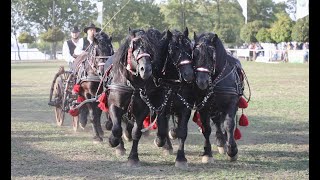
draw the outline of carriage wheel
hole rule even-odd
[[[73,116],[72,119],[72,124],[74,132],[77,132],[79,125],[79,116]]]
[[[63,80],[60,76],[55,83],[54,87],[53,96],[54,98],[57,103],[55,107],[55,114],[56,122],[58,126],[62,126],[64,121],[65,113],[63,110],[63,106],[62,102],[63,96]]]

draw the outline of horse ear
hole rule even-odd
[[[184,36],[187,37],[188,37],[189,31],[188,33],[188,28],[186,27],[184,32]]]
[[[131,31],[131,28],[129,26],[128,30],[130,34]]]
[[[112,41],[112,36],[109,37],[110,41]]]
[[[196,32],[194,32],[194,40],[195,42],[197,38],[198,38],[196,34]]]
[[[170,30],[167,30],[166,35],[167,39],[172,39],[172,34]]]

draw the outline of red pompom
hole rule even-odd
[[[77,99],[77,102],[80,103],[84,101],[85,99],[85,97],[84,97],[80,95],[79,95]]]
[[[241,139],[241,135],[242,137],[240,130],[237,128],[236,128],[234,133],[234,137],[236,141],[237,140]]]
[[[239,125],[242,126],[248,126],[249,124],[248,117],[244,114],[242,114],[239,120]]]
[[[79,84],[75,84],[73,87],[73,92],[75,93],[79,93],[80,89],[81,86]]]
[[[193,117],[193,121],[201,128],[202,132],[204,132],[204,128],[201,121],[200,117],[200,113],[197,111],[196,110]]]
[[[241,108],[247,108],[248,106],[248,104],[244,97],[241,96],[239,100],[239,102],[238,107]]]
[[[69,112],[70,115],[74,116],[78,116],[79,114],[79,110],[77,109],[70,109]]]
[[[145,128],[149,127],[150,123],[151,125],[150,120],[150,115],[149,115],[144,119],[143,123],[143,127]],[[152,129],[157,129],[157,122],[155,122],[151,128]],[[152,123],[154,121],[153,119]]]
[[[98,106],[102,111],[107,112],[108,112],[107,101],[107,95],[104,91],[98,99],[99,103]]]

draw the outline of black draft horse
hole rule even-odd
[[[166,58],[160,62],[163,63],[160,77],[158,80],[160,85],[166,89],[170,89],[171,93],[166,107],[159,112],[157,117],[158,129],[157,136],[154,142],[159,147],[163,147],[166,143],[171,147],[168,136],[168,129],[170,116],[177,119],[173,124],[178,126],[174,128],[174,136],[178,138],[179,144],[175,162],[175,166],[181,168],[187,168],[187,161],[184,150],[184,144],[187,137],[188,127],[188,123],[195,99],[193,89],[194,73],[192,57],[192,48],[191,41],[188,37],[188,28],[186,28],[183,33],[177,30],[168,31],[165,38],[169,38],[169,42],[165,54],[161,56]]]
[[[243,93],[244,88],[243,83],[242,68],[239,60],[227,53],[221,41],[215,33],[209,33],[203,33],[198,36],[194,32],[194,37],[193,58],[195,62],[196,79],[197,91],[196,108],[199,113],[202,124],[204,128],[202,132],[205,138],[204,151],[202,161],[203,163],[207,163],[213,161],[211,145],[209,138],[211,133],[210,119],[212,120],[216,131],[214,136],[220,153],[224,153],[225,148],[230,161],[236,161],[238,156],[237,144],[234,137],[234,133],[236,126],[235,118],[238,107],[239,98]]]
[[[77,76],[77,82],[80,86],[79,90],[78,95],[84,97],[85,100],[93,99],[103,92],[103,86],[101,84],[104,74],[104,65],[106,61],[110,56],[114,54],[112,43],[112,37],[109,37],[106,33],[101,31],[95,34],[93,43],[89,46],[86,53],[84,53],[78,57],[75,63],[75,69]],[[89,118],[92,125],[94,136],[93,138],[94,142],[102,142],[104,133],[101,126],[101,116],[102,112],[100,108],[98,108],[98,102],[94,101],[88,101],[85,105],[80,107],[79,111],[80,111],[79,117],[80,121],[80,125],[83,129],[86,125]]]
[[[109,138],[109,143],[111,147],[117,147],[122,141],[122,132],[123,134],[121,123],[123,116],[128,113],[133,116],[134,121],[134,125],[132,129],[132,147],[128,159],[127,166],[135,166],[139,165],[138,148],[138,144],[142,134],[141,129],[142,129],[143,121],[150,111],[145,102],[141,99],[140,95],[141,91],[144,91],[150,87],[147,86],[153,86],[152,69],[152,61],[158,57],[156,42],[142,29],[129,29],[129,34],[126,38],[124,43],[120,47],[113,57],[112,75],[111,82],[107,87],[108,95],[107,99],[109,116],[112,121],[112,125],[111,134]]]

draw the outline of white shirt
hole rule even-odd
[[[83,45],[84,41],[82,37],[81,39],[79,39],[78,43],[74,51],[75,56],[76,55],[79,55],[83,53],[84,52],[83,47]],[[89,39],[86,37],[86,38],[89,42],[91,45],[93,41]]]
[[[75,58],[70,54],[69,46],[68,45],[67,41],[65,41],[63,45],[62,51],[64,60],[69,63],[74,61]],[[72,41],[75,46],[79,46],[78,45],[81,40],[83,43],[83,39],[81,37],[76,44],[72,39]]]

